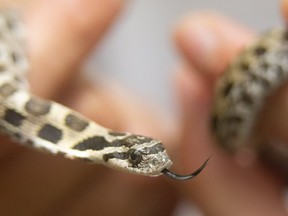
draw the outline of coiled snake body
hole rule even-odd
[[[258,114],[266,98],[277,88],[287,80],[288,72],[288,33],[286,29],[279,28],[268,31],[262,35],[247,49],[242,52],[227,69],[217,84],[212,115],[212,129],[219,143],[225,148],[230,151],[235,151],[243,147],[254,128]]]

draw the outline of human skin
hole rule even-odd
[[[235,216],[242,215],[248,216],[279,215],[288,215],[283,199],[284,185],[280,178],[271,172],[256,158],[249,154],[244,152],[232,155],[222,150],[215,142],[210,131],[210,113],[215,83],[228,64],[241,50],[255,39],[253,32],[229,19],[213,13],[205,12],[188,16],[181,21],[176,30],[175,39],[177,45],[183,56],[184,62],[176,76],[176,84],[182,113],[181,146],[181,162],[177,162],[186,172],[191,168],[191,164],[199,164],[203,159],[203,155],[212,153],[212,157],[206,170],[195,180],[179,185],[182,195],[197,203],[206,215],[221,216],[231,215]],[[261,114],[261,119],[258,133],[270,137],[283,141],[287,143],[287,119],[285,120],[285,111],[287,111],[287,87],[285,86],[270,98],[264,110]],[[282,8],[283,14],[287,21],[288,1],[282,1]]]

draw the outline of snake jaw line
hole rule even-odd
[[[177,180],[189,180],[195,177],[199,174],[200,174],[202,170],[206,167],[209,160],[210,160],[210,156],[197,170],[190,174],[186,175],[182,175],[174,173],[168,169],[166,168],[162,170],[162,173],[172,179]]]

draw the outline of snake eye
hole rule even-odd
[[[128,151],[129,157],[129,162],[134,166],[135,166],[141,162],[142,161],[142,157],[141,153],[135,150],[136,149],[132,149]]]

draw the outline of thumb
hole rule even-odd
[[[26,21],[28,29],[29,51],[32,67],[32,71],[29,75],[32,88],[38,95],[51,97],[63,88],[63,84],[68,83],[73,76],[80,64],[93,47],[99,40],[121,7],[123,2],[122,0],[64,0],[60,1],[56,0],[43,0],[36,4],[28,11]]]

